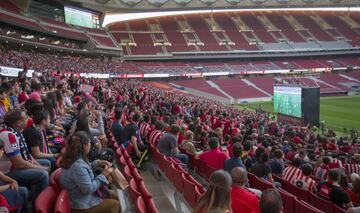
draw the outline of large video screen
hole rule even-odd
[[[274,112],[296,117],[301,118],[302,116],[301,102],[302,96],[300,87],[293,87],[279,86],[275,86],[274,89]]]
[[[69,24],[90,28],[98,28],[99,26],[99,15],[97,14],[95,14],[90,11],[82,10],[71,7],[65,6],[64,9],[65,17],[65,21],[68,25]]]

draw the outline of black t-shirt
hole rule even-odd
[[[351,201],[347,193],[339,187],[337,186],[335,186],[327,182],[323,181],[320,181],[318,185],[318,192],[323,188],[327,189],[331,189],[328,195],[328,196],[333,203],[338,206],[342,208],[344,208],[344,204],[346,204],[350,202]]]
[[[131,124],[127,124],[124,128],[121,134],[121,143],[123,143],[127,141],[130,141],[132,136],[138,137],[137,138],[139,142],[140,137],[139,139],[139,129],[137,125],[133,123],[129,123]]]
[[[252,173],[258,177],[261,178],[266,178],[269,173],[271,173],[271,169],[268,165],[261,163],[258,162],[254,164],[254,165],[251,169]]]
[[[245,156],[244,157],[243,155],[242,160],[245,166],[248,171],[251,169],[253,162],[251,157],[247,155]]]
[[[34,147],[38,146],[41,152],[43,149],[42,137],[41,132],[38,131],[35,127],[31,126],[27,128],[22,132],[22,133],[26,141],[26,143],[28,147],[30,152],[31,152],[31,147]]]

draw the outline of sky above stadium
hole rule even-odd
[[[227,9],[199,10],[195,10],[175,11],[153,12],[133,13],[111,14],[106,14],[102,25],[104,27],[112,23],[132,20],[148,18],[168,16],[179,15],[191,14],[208,13],[232,12],[261,11],[332,11],[355,12],[360,12],[360,7],[334,7],[332,8],[290,8],[258,9]]]

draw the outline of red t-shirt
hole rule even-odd
[[[21,103],[27,100],[28,98],[27,94],[25,92],[21,92],[23,93],[19,94],[18,101],[19,99],[19,103]]]
[[[203,153],[199,156],[200,159],[204,161],[207,165],[216,169],[223,169],[223,164],[226,159],[227,159],[227,155],[218,148],[217,148],[210,150]]]
[[[259,213],[260,211],[259,204],[259,200],[257,196],[253,193],[244,188],[237,186],[232,186],[231,191],[231,206],[233,213]]]

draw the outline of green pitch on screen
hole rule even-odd
[[[65,15],[66,23],[74,25],[76,25],[91,28],[93,27],[93,23],[91,14],[87,16],[87,15],[82,14],[73,10],[65,10]]]
[[[293,87],[274,87],[274,111],[275,113],[279,113],[300,118],[302,116],[301,103],[301,88]]]

